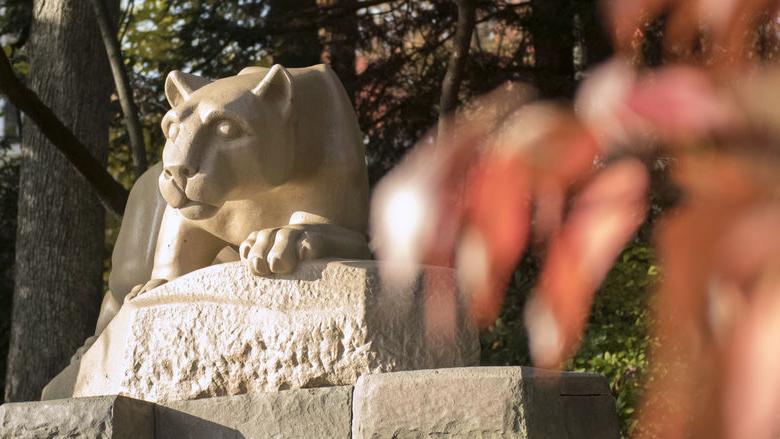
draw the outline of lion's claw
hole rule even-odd
[[[284,227],[264,229],[250,234],[240,247],[239,252],[241,259],[250,269],[256,275],[282,274],[294,271],[301,259],[311,258],[314,254],[311,248],[309,233],[303,225],[289,225]]]
[[[155,288],[168,282],[168,279],[151,279],[145,283],[137,285],[131,289],[131,291],[125,296],[124,301],[126,303],[131,300],[138,296],[143,294]]]

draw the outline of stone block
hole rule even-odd
[[[475,437],[507,437],[535,439],[619,438],[619,432],[615,407],[604,378],[592,374],[558,373],[523,367],[480,367],[420,371],[362,376],[356,384],[353,399],[353,413],[352,434],[355,439],[381,437],[408,438],[436,436]]]
[[[192,439],[232,438],[237,437],[248,439],[273,438],[350,438],[352,386],[339,386],[330,388],[296,389],[287,391],[244,395],[167,403],[156,407],[156,434],[158,439],[176,439],[184,437]]]
[[[591,374],[553,372],[521,367],[476,367],[399,372],[362,376],[355,386],[339,386],[279,391],[154,404],[122,397],[101,397],[7,404],[0,407],[0,437],[92,437],[180,439],[349,438],[493,437],[537,439],[618,439],[619,433],[615,404],[603,377]]]
[[[8,403],[0,406],[0,438],[52,438],[56,437],[154,439],[154,421],[153,404],[120,396],[66,399],[36,402]]]
[[[174,401],[287,389],[352,384],[363,374],[395,371],[476,365],[479,361],[478,333],[470,322],[455,284],[454,272],[448,268],[426,267],[419,283],[407,289],[383,287],[378,275],[378,263],[373,261],[312,261],[302,265],[293,275],[265,277],[254,276],[239,262],[217,265],[196,271],[157,288],[126,303],[82,359],[73,396],[120,394],[155,402]]]

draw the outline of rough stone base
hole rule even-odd
[[[227,263],[196,271],[157,288],[126,303],[82,359],[73,393],[76,397],[119,394],[153,402],[186,400],[264,391],[353,384],[362,374],[409,370],[477,365],[479,360],[478,333],[469,320],[451,268],[425,267],[421,283],[404,290],[385,287],[379,279],[377,261],[314,261],[302,265],[292,276],[254,277],[242,263]]]
[[[339,386],[329,388],[301,389],[168,403],[156,409],[155,430],[158,438],[180,438],[185,431],[193,438],[234,437],[226,434],[228,429],[245,438],[346,438],[350,436],[351,420],[352,386]],[[220,431],[216,426],[226,429]],[[202,424],[209,425],[205,429]]]
[[[619,433],[615,404],[604,378],[593,374],[571,373],[558,374],[537,369],[516,367],[477,367],[400,372],[363,376],[352,386],[304,389],[154,404],[123,397],[96,397],[25,403],[13,403],[0,406],[0,437],[59,437],[166,438],[372,438],[471,437],[542,439],[618,439]]]
[[[577,373],[560,373],[525,367],[478,367],[392,373],[364,376],[359,379],[354,389],[352,435],[356,438],[481,437],[548,439],[565,439],[618,438],[619,434],[614,398],[610,394],[606,379],[600,375]]]
[[[105,396],[101,397],[67,399],[39,402],[17,403],[8,403],[0,406],[0,437],[5,438],[127,438],[150,439],[154,437],[154,404],[117,396]]]

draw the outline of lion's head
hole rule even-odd
[[[279,64],[269,69],[245,69],[239,75],[211,82],[203,78],[178,71],[171,72],[166,79],[165,93],[172,109],[164,116],[161,125],[167,140],[163,152],[163,171],[159,179],[160,190],[166,202],[190,219],[203,219],[213,216],[226,201],[247,198],[258,192],[280,185],[290,178],[295,158],[295,145],[293,100],[294,96],[292,75]]]

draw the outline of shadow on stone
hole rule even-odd
[[[242,433],[235,429],[195,416],[163,406],[155,406],[155,439],[243,439],[246,437]]]
[[[236,437],[259,438],[348,438],[350,430],[352,386],[309,389],[297,389],[278,392],[262,393],[173,402],[155,407],[155,423],[158,438],[231,438]],[[231,436],[227,428],[234,429],[236,436]]]

